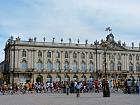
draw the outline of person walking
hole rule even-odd
[[[139,96],[140,94],[140,80],[137,81],[138,91]]]
[[[131,94],[131,88],[130,90],[132,82],[131,81],[129,78],[127,81],[127,86],[128,90],[127,88],[128,94]]]
[[[66,92],[68,96],[69,94],[69,82],[66,82]]]
[[[80,97],[80,89],[81,87],[80,82],[77,82],[76,89],[76,96],[77,98]]]

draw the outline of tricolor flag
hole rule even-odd
[[[113,30],[109,27],[108,27],[104,30],[107,31],[111,31]]]

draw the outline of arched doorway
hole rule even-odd
[[[47,76],[47,82],[52,82],[52,77],[49,73]]]
[[[70,76],[67,74],[65,74],[64,79],[64,81],[70,81]]]
[[[81,77],[81,81],[86,81],[87,79],[87,78],[84,73],[83,73]]]
[[[0,85],[3,84],[3,80],[0,76]]]
[[[75,81],[78,81],[78,75],[77,77],[76,72],[73,77],[74,82]]]
[[[94,77],[92,72],[89,77],[89,81],[94,81]]]
[[[57,73],[55,81],[58,81],[56,82],[61,81],[61,76]]]
[[[36,79],[37,84],[39,82],[43,83],[43,76],[39,74]]]

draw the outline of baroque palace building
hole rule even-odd
[[[30,37],[28,41],[24,41],[19,38],[19,37],[15,39],[13,37],[9,38],[7,42],[6,41],[5,52],[5,66],[3,74],[5,80],[10,82],[11,83],[25,83],[27,79],[28,80],[32,82],[36,82],[38,78],[42,78],[40,80],[45,83],[45,82],[50,81],[58,81],[81,80],[86,80],[101,79],[105,77],[105,65],[107,70],[106,72],[108,80],[109,79],[119,79],[124,80],[127,78],[134,78],[136,79],[140,77],[140,47],[134,47],[134,43],[133,42],[131,47],[127,47],[125,43],[121,44],[121,41],[116,42],[112,33],[110,33],[106,38],[105,40],[101,40],[100,42],[96,41],[92,44],[88,44],[88,42],[86,39],[85,44],[80,44],[78,39],[77,43],[72,43],[70,38],[68,43],[63,43],[63,39],[61,39],[61,43],[56,43],[53,38],[52,42],[46,42],[45,37],[43,42],[37,42],[36,38],[31,39]],[[106,47],[103,46],[104,42],[106,45]],[[106,62],[105,60],[106,57]]]

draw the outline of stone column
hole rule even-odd
[[[97,54],[97,71],[101,69],[101,64],[102,66],[101,61],[102,61],[101,58],[101,52],[98,51]],[[95,68],[95,70],[96,70],[96,69]]]
[[[36,68],[37,58],[37,50],[34,50],[34,68],[36,72]]]
[[[103,54],[99,53],[99,61],[98,66],[98,70],[101,70],[102,66],[102,55]]]
[[[15,50],[15,68],[19,67],[18,66],[18,52],[16,48]]]
[[[131,54],[134,56],[132,56],[133,60],[133,71],[136,72],[136,55],[135,54]]]
[[[45,61],[46,57],[45,56],[45,52],[47,51],[43,50],[43,68],[44,72],[46,68]]]
[[[109,57],[109,53],[107,51],[106,56],[106,60],[107,66],[106,64],[107,68],[106,66],[108,72],[109,70],[110,72],[110,64]]]
[[[26,51],[26,55],[28,63],[28,69],[32,68],[32,57],[31,50],[29,49],[27,50]],[[21,53],[22,55],[22,52]]]
[[[96,72],[96,68],[97,66],[96,66],[96,53],[95,52],[93,53],[93,59],[94,59],[94,72]],[[98,57],[97,57],[98,58]],[[98,60],[98,59],[97,60]]]
[[[117,71],[118,71],[117,67],[118,63],[118,54],[116,52],[114,56],[115,56],[114,59],[115,57],[114,64],[114,70]]]
[[[129,71],[129,57],[127,53],[126,56],[126,70]]]
[[[121,54],[121,59],[122,63],[121,61],[122,67],[122,68],[120,69],[125,70],[125,55],[123,54]]]
[[[78,72],[82,71],[81,70],[80,67],[81,59],[80,54],[82,53],[78,52]]]
[[[72,68],[71,69],[72,62],[72,51],[69,51],[69,69],[71,72]]]
[[[86,65],[86,72],[89,72],[89,68],[88,61],[89,55],[88,57],[89,53],[87,52],[85,53],[86,57],[85,55]]]
[[[63,53],[65,52],[61,51],[61,71],[64,72],[64,54]]]
[[[55,58],[56,60],[55,55],[55,51],[52,51],[52,59],[53,69],[53,73],[55,70]]]
[[[20,58],[21,58],[20,55],[20,51],[21,50],[17,49],[17,56],[16,54],[17,58],[17,62],[15,63],[17,63],[17,67],[16,68],[20,69],[20,61],[21,63]]]

